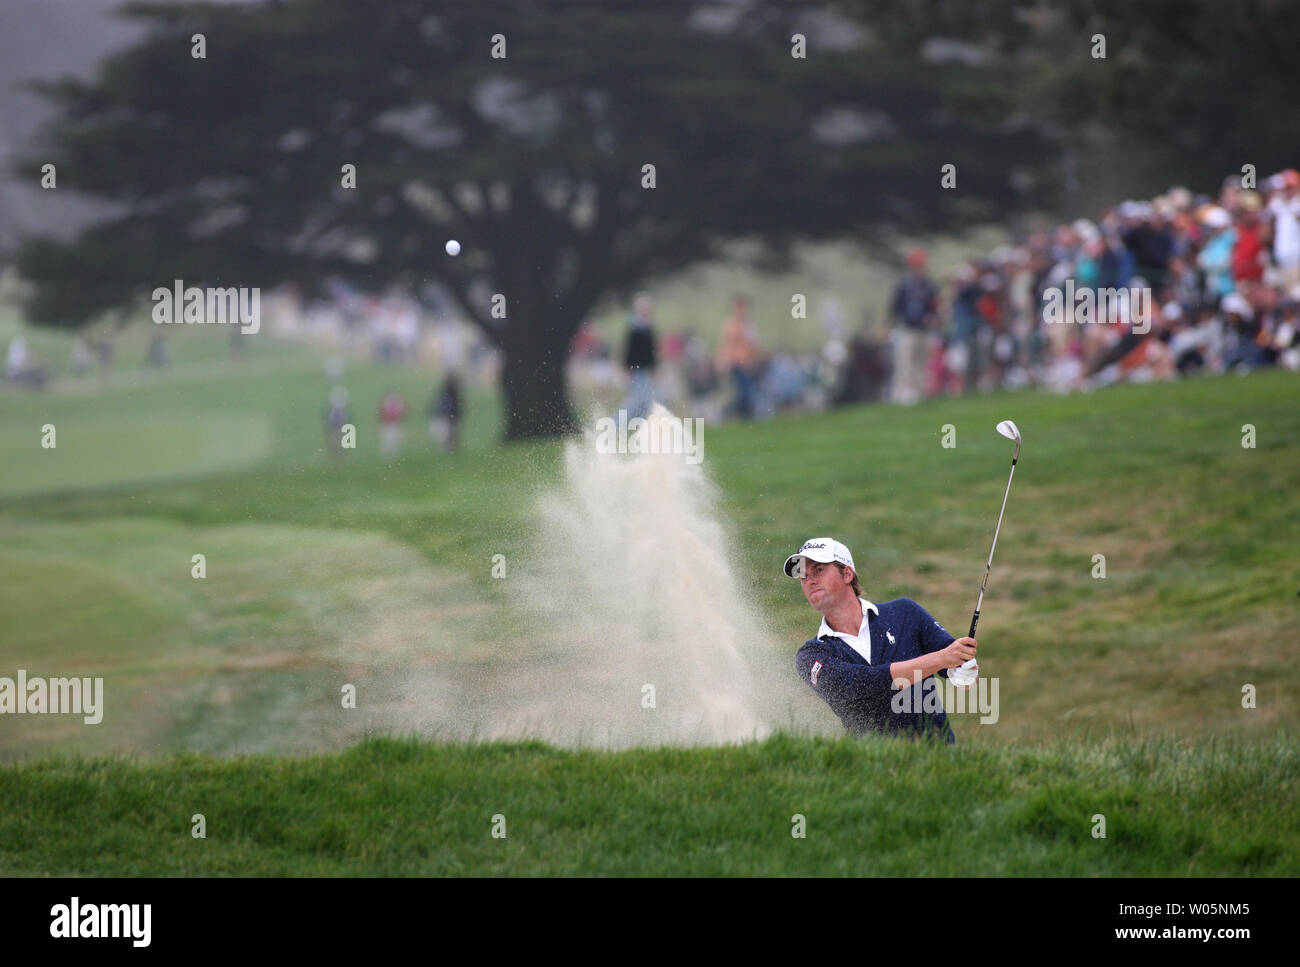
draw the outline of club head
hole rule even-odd
[[[1014,422],[1007,420],[999,423],[996,428],[998,433],[1004,437],[1013,440],[1019,445],[1021,441],[1021,437],[1020,432]]]

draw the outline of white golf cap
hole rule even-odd
[[[797,562],[801,557],[821,563],[837,562],[857,570],[851,554],[845,545],[829,537],[810,538],[793,554],[786,559],[783,572],[789,577],[797,577],[794,571]]]

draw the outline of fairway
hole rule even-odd
[[[912,409],[866,407],[707,430],[703,468],[720,486],[722,520],[736,548],[738,573],[764,630],[752,650],[774,673],[767,723],[835,734],[839,725],[793,676],[792,652],[817,626],[795,585],[779,575],[779,562],[810,533],[836,533],[855,549],[868,598],[914,597],[952,630],[968,623],[1002,489],[1003,443],[991,430],[998,418],[1014,415],[1026,438],[980,626],[984,674],[1000,678],[1002,713],[995,728],[955,721],[962,741],[1006,742],[1119,725],[1185,736],[1218,733],[1265,737],[1297,720],[1300,680],[1289,659],[1297,598],[1293,559],[1300,509],[1284,496],[1300,474],[1300,429],[1293,376],[1270,373],[1059,398],[1028,393],[931,401]],[[299,362],[284,371],[236,371],[186,389],[200,427],[225,427],[227,446],[208,446],[206,431],[181,435],[180,453],[252,465],[190,464],[182,482],[149,481],[171,467],[127,458],[156,388],[105,394],[97,402],[49,397],[60,426],[59,460],[92,439],[105,481],[78,472],[59,487],[56,464],[29,459],[0,506],[0,587],[10,618],[0,649],[6,666],[71,660],[108,676],[122,709],[97,732],[6,727],[0,749],[8,758],[82,736],[86,751],[301,751],[332,748],[364,731],[325,711],[344,668],[471,677],[464,701],[479,704],[474,687],[513,662],[545,662],[549,644],[511,589],[531,580],[535,501],[558,480],[560,444],[541,443],[468,450],[449,458],[418,444],[393,465],[362,449],[345,465],[329,465],[302,407],[274,408],[296,380],[316,380]],[[371,725],[465,735],[455,702],[423,713],[377,714]],[[267,401],[265,409],[229,414],[222,401]],[[496,553],[513,563],[506,581],[490,577]],[[1259,687],[1258,708],[1241,709],[1242,685]],[[191,578],[191,558],[206,555],[207,578]],[[1240,445],[1246,422],[1257,427],[1255,448]],[[47,498],[29,492],[33,474],[43,475]],[[944,425],[954,426],[956,447],[942,446]]]
[[[77,487],[94,488],[205,474],[254,464],[268,455],[271,448],[271,420],[257,413],[210,413],[197,420],[186,414],[108,418],[87,414],[83,418],[65,422],[62,432],[54,422],[56,447],[45,451],[30,424],[19,427],[10,422],[0,437],[0,459],[7,467],[2,486],[4,496],[47,492]]]
[[[744,648],[757,669],[760,725],[747,740],[712,749],[606,750],[603,733],[566,711],[578,654],[528,607],[524,586],[545,578],[535,507],[563,476],[562,443],[491,444],[496,401],[484,401],[469,448],[447,457],[417,439],[399,461],[384,461],[370,440],[339,464],[321,454],[315,402],[324,381],[310,360],[269,357],[248,366],[217,365],[181,393],[165,382],[123,385],[91,399],[71,392],[13,399],[0,436],[10,454],[29,446],[44,411],[59,425],[55,460],[12,459],[0,500],[0,668],[105,678],[105,720],[93,728],[70,716],[6,716],[0,742],[5,823],[0,867],[10,874],[327,873],[869,873],[1122,875],[1295,874],[1295,844],[1239,830],[1230,836],[1194,831],[1248,808],[1277,830],[1295,799],[1300,683],[1293,661],[1300,509],[1286,496],[1300,477],[1300,425],[1294,376],[1278,373],[1121,388],[1070,398],[1021,392],[928,401],[912,408],[862,407],[705,429],[702,469],[718,487],[718,512],[754,629]],[[834,533],[854,549],[867,598],[914,597],[954,632],[968,624],[1004,482],[1005,448],[993,425],[1014,417],[1026,439],[980,620],[981,675],[1000,684],[996,720],[954,712],[955,750],[852,740],[794,674],[793,652],[816,628],[815,614],[778,566],[809,534]],[[328,821],[314,811],[338,799],[338,770],[381,768],[398,798],[415,796],[468,831],[495,794],[541,845],[494,857],[444,838],[406,857],[348,830],[376,805],[365,795],[343,796],[344,813]],[[845,860],[853,823],[814,850],[789,852],[789,816],[814,801],[821,822],[868,802],[880,769],[908,806],[869,838],[904,834],[956,792],[974,802],[968,849],[877,851],[871,863]],[[215,797],[240,842],[188,859],[184,825],[158,804],[137,815],[129,804],[161,787]],[[654,814],[623,807],[592,829],[588,862],[562,858],[559,799],[587,803],[598,787],[663,800]],[[61,851],[73,803],[88,795],[116,816],[124,848],[88,866]],[[1078,834],[1089,815],[1111,809],[1126,817],[1125,852],[1096,853]],[[763,798],[776,831],[732,816],[752,769],[789,792]],[[358,368],[349,381],[377,394],[389,381],[418,385],[420,374]],[[262,788],[286,782],[300,790],[265,816],[253,808]],[[494,776],[473,808],[458,792],[464,770]],[[668,834],[688,802],[709,803],[685,832]],[[176,820],[177,851],[150,846]],[[37,820],[21,801],[63,803]],[[550,745],[483,744],[538,735]],[[192,577],[193,554],[205,555],[206,577]],[[511,566],[503,580],[491,576],[497,554]],[[382,735],[405,743],[347,748]],[[1255,427],[1255,447],[1242,447],[1243,424]],[[639,681],[620,684],[635,710]],[[356,708],[342,707],[344,686],[356,689]],[[325,758],[233,760],[247,754]]]

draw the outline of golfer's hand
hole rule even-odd
[[[975,657],[977,643],[975,639],[968,637],[963,637],[957,639],[939,653],[945,662],[945,668],[953,668],[961,665],[966,661]]]

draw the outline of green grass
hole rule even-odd
[[[1300,473],[1300,432],[1291,373],[1270,373],[1062,398],[1027,393],[930,402],[914,408],[864,407],[743,426],[706,427],[704,466],[721,485],[723,515],[734,537],[738,573],[773,635],[760,645],[780,669],[816,623],[796,587],[778,574],[778,562],[810,534],[836,534],[853,548],[868,598],[915,597],[954,632],[967,625],[1005,481],[1007,446],[991,429],[999,417],[1014,416],[1026,436],[980,625],[984,672],[1001,678],[1003,712],[996,728],[958,722],[962,741],[1000,743],[1060,734],[1080,727],[1126,724],[1188,736],[1227,733],[1263,737],[1300,720],[1300,679],[1291,656],[1299,579],[1293,563],[1300,508],[1286,497]],[[276,668],[285,690],[315,702],[345,666],[367,676],[417,655],[433,668],[463,674],[491,670],[501,639],[535,631],[512,605],[509,582],[489,579],[492,555],[520,556],[529,546],[532,499],[557,478],[559,447],[551,442],[471,449],[449,458],[420,447],[392,465],[366,451],[337,466],[316,452],[317,431],[295,408],[278,408],[291,376],[232,376],[169,417],[206,420],[205,399],[239,396],[255,417],[272,420],[272,451],[256,466],[173,482],[139,481],[0,499],[0,584],[9,607],[0,668],[28,667],[62,654],[110,672],[123,695],[151,692],[161,708],[186,695],[185,716],[143,714],[76,746],[96,750],[302,751],[335,747],[358,736],[276,728],[249,746],[241,736],[259,731],[259,707],[282,724],[294,716],[280,701],[244,708],[227,700]],[[64,746],[62,735],[7,728],[0,756]],[[99,396],[95,421],[146,411],[143,391]],[[783,699],[826,733],[838,726],[794,681]],[[68,430],[92,415],[77,398],[45,400]],[[1249,683],[1259,690],[1258,708],[1242,709],[1240,691]],[[195,553],[207,554],[208,579],[189,577]],[[1258,448],[1241,448],[1240,426],[1257,426]],[[957,448],[941,447],[941,426],[957,425]],[[1096,554],[1106,556],[1106,579],[1092,577]],[[217,726],[249,714],[245,730]]]
[[[245,359],[229,360],[229,333],[199,329],[179,329],[169,338],[174,364],[161,372],[142,367],[148,322],[126,327],[119,339],[114,370],[109,379],[60,377],[48,393],[0,392],[0,498],[102,491],[106,487],[120,492],[153,482],[211,477],[214,472],[247,467],[293,469],[322,461],[325,453],[323,416],[332,383],[325,374],[325,355],[271,338],[249,337]],[[378,451],[376,409],[389,387],[402,391],[410,407],[406,423],[408,452],[433,450],[424,422],[425,405],[442,375],[428,367],[389,367],[348,359],[341,382],[349,391],[357,444],[344,464],[385,465]],[[494,447],[499,437],[500,402],[494,390],[469,386],[461,443],[468,450]],[[38,355],[58,372],[70,349],[71,336],[23,326]],[[0,312],[0,346],[19,328],[11,313]],[[55,427],[55,448],[42,447],[46,424]]]
[[[150,478],[164,478],[181,474],[200,475],[259,462],[270,450],[271,420],[253,412],[210,413],[197,428],[188,415],[148,414],[106,417],[89,414],[78,420],[53,422],[53,448],[43,448],[44,424],[8,422],[0,438],[0,459],[6,459],[11,469],[5,476],[3,487],[6,494],[36,493],[65,488],[72,481],[81,488],[138,482]]]
[[[0,871],[8,875],[252,876],[439,875],[1293,876],[1300,872],[1300,829],[1291,821],[1299,762],[1293,738],[1246,746],[1220,740],[1197,745],[1129,736],[1027,749],[954,749],[890,740],[853,742],[777,735],[761,743],[722,748],[562,751],[537,743],[432,745],[410,740],[373,740],[343,753],[305,758],[257,757],[223,761],[192,755],[159,762],[51,760],[0,771]],[[207,837],[192,836],[194,816],[202,815]],[[803,817],[804,836],[795,838],[796,816]]]
[[[4,394],[0,416],[0,673],[104,675],[108,693],[104,724],[92,728],[55,716],[0,718],[0,872],[16,874],[275,873],[878,873],[1090,875],[1293,875],[1299,678],[1295,658],[1300,427],[1295,373],[1264,373],[1058,397],[1023,392],[927,402],[912,408],[874,406],[704,429],[704,468],[718,484],[738,576],[768,634],[752,646],[784,684],[769,717],[789,734],[727,748],[558,751],[538,744],[466,744],[451,721],[490,726],[492,710],[456,683],[484,681],[502,666],[503,641],[521,644],[508,660],[546,671],[546,639],[511,593],[527,576],[534,498],[556,482],[562,461],[558,442],[498,446],[500,402],[487,391],[470,398],[465,451],[439,455],[413,420],[407,454],[390,463],[374,447],[373,403],[388,384],[399,385],[419,410],[438,374],[352,364],[346,379],[358,409],[359,450],[334,464],[321,451],[320,410],[328,387],[319,357],[266,340],[242,364],[225,360],[223,342],[174,347],[190,368],[153,376],[128,368],[104,389],[61,383],[46,395]],[[980,624],[982,674],[1001,681],[998,723],[954,714],[955,749],[852,741],[793,674],[791,656],[817,619],[777,566],[807,536],[832,533],[853,548],[868,598],[916,597],[955,634],[968,624],[1006,477],[1008,448],[992,426],[1013,417],[1026,436]],[[446,741],[355,744],[369,736],[412,733]],[[359,709],[340,709],[340,682],[358,685]],[[511,581],[488,576],[495,553],[512,561]],[[188,837],[193,812],[208,816],[208,840]],[[491,815],[507,815],[507,841],[489,838]],[[808,816],[808,839],[790,839],[792,813]],[[1108,839],[1091,838],[1091,815],[1107,815]],[[57,425],[57,449],[39,447],[44,423]],[[1257,448],[1241,448],[1242,424],[1256,426]],[[207,578],[190,577],[195,553],[206,555]],[[940,446],[945,423],[957,427],[957,448]],[[1241,707],[1245,685],[1257,688],[1256,708]],[[1106,556],[1106,578],[1092,577],[1096,554]]]

